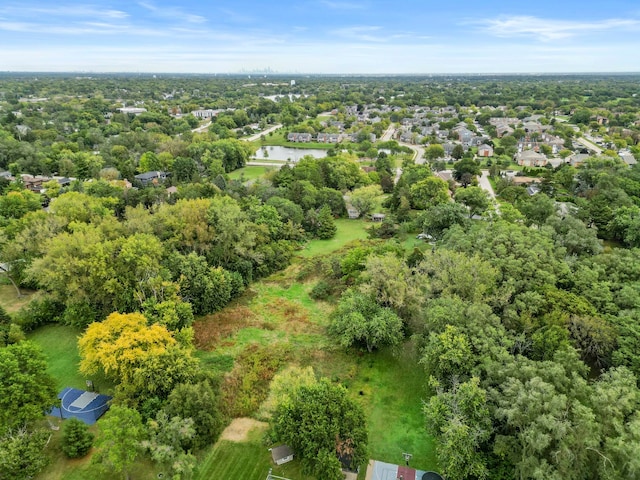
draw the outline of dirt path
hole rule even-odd
[[[250,418],[236,418],[231,423],[223,432],[221,435],[220,440],[226,440],[236,442],[246,442],[248,439],[248,433],[257,428],[266,429],[268,425],[267,423],[258,421]]]

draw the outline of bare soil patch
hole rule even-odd
[[[223,432],[221,435],[220,440],[226,440],[236,442],[245,442],[249,440],[249,433],[254,430],[257,429],[265,430],[268,426],[268,424],[251,418],[236,418],[231,423]]]

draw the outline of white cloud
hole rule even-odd
[[[185,21],[185,22],[198,24],[207,22],[207,19],[203,16],[187,13],[178,8],[170,7],[159,7],[149,2],[138,2],[138,5],[149,11],[154,15],[161,18],[172,19],[179,21]]]
[[[348,39],[367,42],[383,42],[386,40],[384,36],[380,35],[375,35],[376,32],[379,32],[383,29],[379,26],[350,26],[329,31],[329,34]]]
[[[0,7],[0,15],[5,15],[11,17],[23,17],[32,18],[35,16],[45,15],[51,17],[63,17],[65,18],[84,17],[106,19],[125,19],[129,17],[129,13],[119,10],[98,8],[87,5],[61,5],[55,8],[51,8],[31,6],[15,6],[9,5],[4,7]]]
[[[517,37],[521,36],[534,37],[544,41],[558,40],[585,34],[616,29],[623,29],[636,30],[640,28],[640,20],[634,19],[619,19],[615,18],[593,21],[581,21],[546,19],[533,16],[503,16],[497,18],[466,22],[469,24],[477,24],[482,31],[498,37]]]

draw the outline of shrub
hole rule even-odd
[[[76,418],[70,418],[65,421],[63,426],[62,443],[62,451],[70,458],[77,458],[85,456],[89,451],[93,445],[94,435],[88,431],[88,426],[83,422]]]
[[[20,309],[16,314],[13,322],[21,327],[24,332],[29,332],[40,326],[58,321],[64,311],[64,305],[46,296],[32,299],[30,303]]]
[[[313,287],[309,294],[311,298],[318,300],[326,300],[330,296],[332,292],[332,288],[330,284],[325,280],[321,280]]]

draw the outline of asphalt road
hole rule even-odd
[[[594,151],[596,155],[600,155],[601,154],[603,150],[599,147],[593,143],[583,137],[580,137],[573,140],[581,144],[587,148]]]
[[[381,140],[382,142],[391,140],[393,135],[395,132],[395,127],[392,125],[390,125],[380,138],[380,142]]]
[[[246,138],[241,139],[245,141],[251,142],[259,140],[262,135],[267,135],[272,132],[282,127],[284,125],[278,124],[268,128],[265,130]]]

